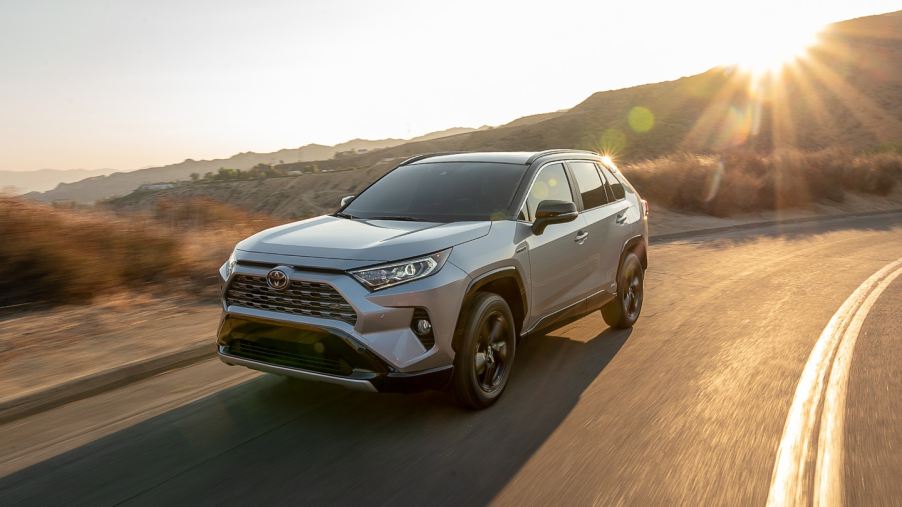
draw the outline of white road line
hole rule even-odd
[[[843,426],[847,384],[855,342],[865,319],[872,306],[893,280],[902,274],[902,257],[879,270],[861,284],[848,298],[829,321],[814,346],[801,375],[786,421],[777,454],[767,504],[768,506],[839,505],[843,503],[842,480]],[[809,470],[813,462],[814,470]]]

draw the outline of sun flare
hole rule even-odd
[[[809,48],[817,42],[821,27],[805,27],[797,25],[784,27],[774,26],[757,28],[752,35],[744,37],[736,43],[735,54],[735,63],[737,67],[756,76],[761,76],[773,73],[805,56]]]

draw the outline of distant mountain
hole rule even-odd
[[[310,144],[294,149],[285,149],[270,153],[243,152],[226,159],[200,160],[188,159],[182,162],[160,167],[154,167],[125,172],[115,172],[111,170],[99,171],[96,175],[84,174],[79,177],[59,179],[57,187],[32,188],[37,191],[51,189],[45,192],[29,192],[25,197],[40,201],[73,201],[83,203],[91,203],[102,199],[129,194],[143,184],[159,182],[187,180],[193,172],[202,175],[207,172],[215,172],[220,168],[248,169],[258,164],[277,164],[331,159],[338,153],[348,153],[367,152],[410,142],[426,141],[476,130],[471,128],[452,128],[434,132],[408,140],[400,139],[365,140],[356,139],[332,146]],[[12,178],[8,184],[6,174],[18,175],[18,172],[1,172],[0,177],[0,187],[9,185],[28,190],[28,185],[17,184]],[[69,171],[57,171],[61,176]]]
[[[569,110],[566,109],[548,113],[541,113],[522,117],[500,126],[499,128],[514,127],[528,125],[541,122],[550,119],[563,115]]]
[[[0,170],[0,191],[7,189],[6,193],[22,193],[34,191],[45,191],[53,188],[62,183],[69,183],[91,177],[112,173],[113,169],[100,169],[94,170],[78,169],[68,170],[42,169],[29,171],[14,171]]]

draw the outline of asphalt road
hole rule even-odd
[[[475,413],[458,409],[445,394],[391,395],[357,393],[326,385],[301,383],[207,362],[0,426],[0,504],[178,505],[185,504],[416,505],[683,504],[764,505],[771,490],[778,450],[800,378],[825,326],[844,301],[870,276],[902,256],[902,214],[722,233],[652,246],[646,304],[638,324],[631,331],[612,331],[596,314],[521,345],[509,390],[491,410]],[[849,372],[842,443],[845,458],[840,479],[843,497],[849,504],[902,505],[902,279],[891,282],[868,311],[857,338]]]

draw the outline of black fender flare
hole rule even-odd
[[[508,279],[513,280],[518,290],[521,302],[520,314],[524,320],[528,312],[528,294],[526,290],[522,275],[516,266],[504,266],[486,272],[471,280],[466,289],[459,314],[458,321],[452,341],[452,349],[457,350],[457,344],[460,338],[458,331],[460,328],[460,323],[466,319],[470,298],[482,288],[496,281]],[[522,328],[523,321],[516,324]]]
[[[642,264],[643,269],[647,269],[648,265],[647,250],[647,240],[641,235],[637,235],[627,240],[622,247],[618,267],[618,276],[619,274],[619,268],[622,263],[623,259],[628,252],[635,251],[638,255]]]

